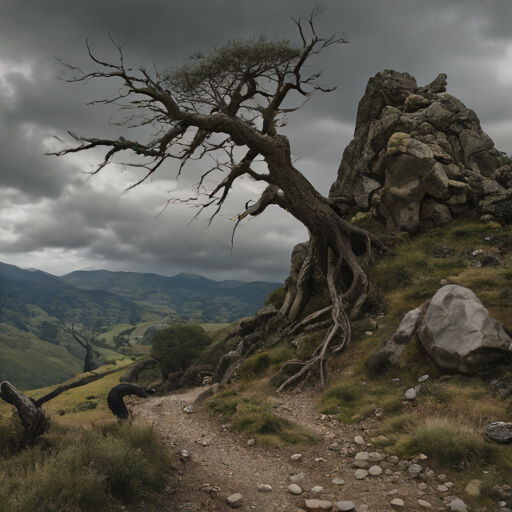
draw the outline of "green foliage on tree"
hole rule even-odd
[[[166,380],[171,373],[184,370],[193,364],[199,357],[202,351],[211,343],[211,339],[201,326],[197,325],[183,324],[175,324],[156,333],[152,341],[151,356],[159,362],[162,373]]]

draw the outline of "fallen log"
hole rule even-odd
[[[107,397],[107,404],[114,415],[121,419],[126,419],[130,416],[123,399],[124,396],[131,395],[133,394],[142,398],[147,398],[148,395],[145,389],[138,385],[124,383],[116,386],[111,389]]]
[[[50,419],[44,410],[43,410],[19,390],[7,381],[0,382],[0,398],[12,405],[17,409],[25,434],[24,439],[24,443],[32,444],[37,438],[48,430],[50,423]]]

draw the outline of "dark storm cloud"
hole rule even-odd
[[[109,123],[118,107],[86,106],[86,102],[115,96],[119,85],[115,80],[92,82],[84,86],[56,80],[63,70],[55,56],[90,71],[91,67],[85,40],[99,59],[116,63],[117,52],[109,37],[122,41],[126,66],[164,69],[181,63],[184,55],[234,39],[262,35],[301,43],[298,31],[290,16],[307,20],[316,2],[305,0],[268,1],[231,0],[172,2],[149,0],[66,2],[62,0],[26,1],[3,0],[0,21],[0,252],[0,259],[63,273],[82,267],[151,271],[170,275],[183,270],[217,278],[260,279],[283,279],[287,274],[292,246],[307,237],[304,229],[284,212],[271,211],[240,226],[231,256],[231,223],[226,219],[242,211],[246,200],[258,198],[258,187],[236,186],[222,216],[206,230],[203,218],[187,226],[195,211],[170,205],[159,217],[171,190],[184,195],[205,166],[193,165],[176,190],[174,165],[163,168],[154,181],[127,194],[122,192],[138,176],[130,170],[121,175],[111,168],[91,180],[85,177],[101,160],[101,152],[61,158],[44,156],[45,152],[62,148],[55,136],[68,141],[67,130],[86,136],[115,138],[120,133],[128,137],[147,137],[147,131],[125,132]],[[500,150],[512,152],[512,34],[510,30],[512,3],[508,0],[428,0],[327,0],[319,4],[325,12],[317,18],[316,29],[323,35],[347,33],[349,43],[328,48],[312,64],[323,70],[322,81],[338,89],[330,94],[316,94],[297,112],[291,114],[284,132],[290,139],[297,166],[324,195],[335,178],[343,150],[352,137],[358,103],[371,76],[386,68],[410,72],[421,86],[435,79],[439,73],[448,73],[448,91],[474,110]]]

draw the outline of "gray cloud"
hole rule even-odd
[[[136,173],[112,168],[89,180],[86,176],[102,158],[100,153],[61,158],[43,156],[46,151],[61,147],[53,135],[66,139],[68,129],[84,136],[115,137],[123,130],[109,124],[117,107],[85,106],[89,102],[115,96],[118,84],[113,81],[100,81],[81,87],[55,79],[62,71],[55,56],[88,70],[91,65],[85,45],[86,37],[98,58],[111,61],[118,58],[109,36],[122,40],[127,65],[161,69],[181,63],[184,55],[234,39],[263,35],[301,42],[291,16],[307,18],[317,2],[306,0],[263,1],[235,0],[172,2],[126,0],[122,3],[93,0],[86,2],[4,0],[0,26],[0,260],[62,274],[78,268],[103,268],[173,274],[184,270],[216,278],[261,279],[276,280],[286,278],[292,245],[306,238],[306,231],[290,216],[274,209],[240,226],[231,256],[231,223],[226,218],[242,211],[247,199],[257,199],[257,187],[236,187],[222,215],[207,230],[202,219],[187,225],[196,211],[172,204],[158,217],[174,187],[175,166],[169,165],[152,181],[127,194],[122,191],[136,178]],[[335,92],[313,96],[299,112],[290,114],[288,126],[282,131],[290,138],[297,166],[324,195],[335,178],[343,150],[352,137],[358,102],[370,76],[386,68],[408,72],[422,85],[430,82],[440,73],[448,73],[448,91],[474,110],[500,150],[512,152],[512,115],[512,34],[509,27],[512,11],[510,0],[432,0],[428,2],[417,0],[326,0],[319,5],[325,12],[317,18],[317,29],[321,34],[347,33],[350,43],[329,48],[315,60],[315,65],[324,70],[323,81],[338,88]],[[192,165],[174,193],[185,194],[204,167]],[[129,131],[126,137],[147,137],[147,130]]]

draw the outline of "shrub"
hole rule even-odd
[[[482,434],[468,425],[460,423],[456,424],[453,420],[443,417],[428,417],[417,426],[408,442],[408,447],[416,452],[424,453],[443,466],[458,470],[464,469],[468,467],[481,467],[495,462],[498,458],[500,448],[485,439]]]
[[[175,324],[156,333],[152,341],[151,356],[159,361],[164,379],[168,378],[169,374],[187,369],[194,361],[198,359],[202,351],[211,343],[211,339],[201,326],[189,324]]]
[[[271,292],[265,301],[263,305],[274,305],[278,310],[282,307],[286,295],[284,286],[282,286]]]

